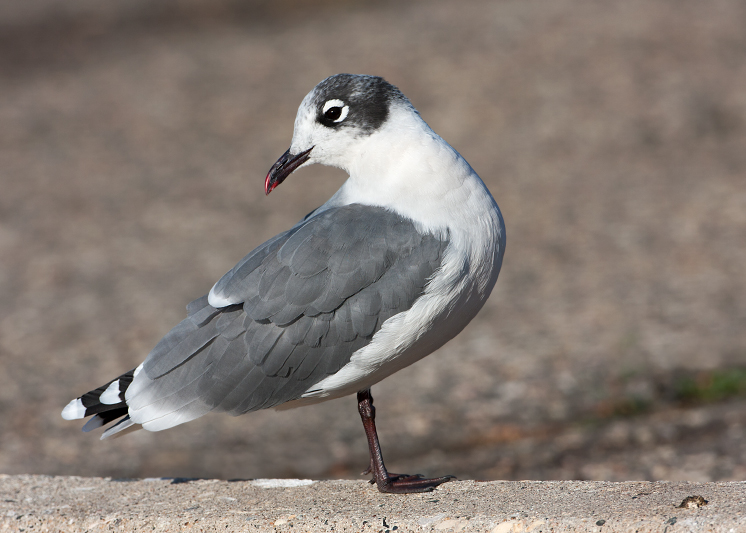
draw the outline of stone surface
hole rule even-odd
[[[73,398],[138,365],[159,339],[185,316],[185,303],[202,295],[253,246],[287,228],[330,196],[345,179],[341,171],[319,167],[300,170],[267,198],[262,187],[267,170],[289,145],[296,108],[307,91],[327,75],[343,71],[379,74],[400,87],[432,127],[465,156],[491,189],[505,214],[508,243],[503,270],[488,305],[459,337],[431,356],[374,387],[382,445],[390,469],[482,479],[746,480],[746,402],[743,397],[697,405],[681,404],[676,395],[683,377],[707,384],[708,372],[746,367],[746,33],[744,0],[468,0],[381,1],[345,0],[32,0],[0,3],[0,473],[128,477],[354,478],[367,464],[367,447],[353,397],[284,413],[262,412],[236,418],[212,415],[159,434],[140,432],[106,443],[59,417],[62,407]]]
[[[259,531],[441,532],[480,531],[496,533],[583,531],[598,533],[625,532],[746,532],[746,484],[737,482],[706,483],[632,482],[486,482],[464,481],[451,482],[430,493],[404,496],[380,494],[372,485],[362,481],[332,481],[278,480],[273,484],[268,480],[240,481],[164,479],[114,480],[107,478],[32,476],[1,476],[0,481],[0,531]],[[681,508],[682,500],[700,495],[707,504]]]

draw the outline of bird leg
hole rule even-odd
[[[429,492],[441,484],[453,480],[455,476],[450,476],[428,479],[419,474],[413,475],[388,473],[385,467],[375,425],[375,409],[372,396],[369,389],[357,393],[358,407],[368,442],[371,462],[369,468],[362,474],[373,473],[373,478],[370,483],[376,483],[380,492],[387,493],[410,493]]]

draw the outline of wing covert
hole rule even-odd
[[[213,287],[213,294],[234,304],[219,309],[210,305],[206,296],[188,304],[188,317],[167,334],[148,356],[141,371],[126,393],[132,419],[150,429],[163,429],[192,419],[212,410],[225,411],[235,415],[296,399],[318,382],[342,368],[355,351],[368,344],[387,319],[410,308],[438,267],[448,241],[417,231],[412,222],[380,207],[352,205],[325,210],[265,243],[245,257]]]

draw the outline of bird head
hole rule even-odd
[[[294,171],[302,166],[319,163],[348,170],[350,161],[361,148],[361,141],[378,131],[389,117],[393,108],[398,104],[413,109],[405,96],[394,86],[379,77],[363,75],[337,74],[322,81],[304,98],[297,112],[291,146],[271,168],[265,179],[265,191],[267,195]]]

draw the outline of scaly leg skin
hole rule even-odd
[[[428,479],[418,474],[412,475],[388,473],[385,467],[375,425],[375,409],[373,405],[373,399],[369,389],[357,393],[359,412],[362,420],[368,441],[371,461],[370,466],[363,474],[373,473],[373,478],[369,483],[376,483],[379,491],[385,493],[395,493],[399,494],[429,492],[441,484],[456,479],[454,476],[450,476]]]

